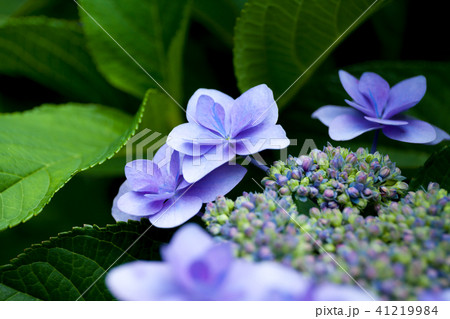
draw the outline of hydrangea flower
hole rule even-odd
[[[422,293],[419,297],[419,300],[422,301],[450,301],[450,288],[442,291],[436,292],[430,291],[426,291]]]
[[[387,82],[377,74],[369,72],[364,72],[359,80],[341,69],[339,74],[342,85],[353,101],[345,100],[351,107],[345,107],[329,105],[320,108],[311,115],[329,127],[329,135],[333,140],[342,141],[352,139],[366,132],[374,130],[381,130],[388,137],[395,140],[411,143],[436,144],[450,137],[446,132],[428,123],[407,115],[400,114],[411,108],[420,102],[426,91],[426,80],[424,76],[413,77],[400,82],[391,88]]]
[[[149,261],[137,261],[114,268],[108,274],[106,278],[106,284],[113,295],[120,300],[151,300],[155,301],[168,300],[303,300],[369,300],[368,296],[361,291],[352,287],[340,286],[329,284],[321,286],[314,286],[312,282],[293,270],[275,262],[254,263],[234,258],[231,243],[217,243],[202,229],[198,225],[191,224],[185,226],[175,233],[170,244],[161,250],[163,262]]]
[[[359,148],[355,153],[343,147],[334,147],[330,144],[321,151],[317,149],[313,150],[307,155],[296,157],[289,156],[286,161],[276,161],[269,169],[268,176],[263,179],[262,183],[266,188],[275,190],[281,195],[291,195],[296,199],[304,202],[309,199],[318,204],[321,208],[356,207],[362,210],[369,206],[376,206],[391,200],[397,200],[405,194],[408,188],[400,169],[390,159],[388,155],[383,155],[378,152],[371,154],[367,149]]]
[[[186,182],[181,173],[180,154],[166,145],[155,154],[153,161],[144,159],[132,161],[125,166],[125,174],[127,179],[122,185],[113,203],[112,214],[116,221],[137,220],[147,217],[154,226],[162,228],[175,227],[185,222],[200,211],[202,204],[214,200],[217,196],[226,194],[236,186],[246,173],[246,169],[239,165],[222,165],[200,180],[193,184]]]
[[[450,284],[450,265],[449,261],[450,249],[450,198],[446,190],[442,189],[436,184],[430,184],[427,191],[410,192],[398,202],[386,203],[380,206],[375,216],[363,216],[358,209],[349,207],[343,209],[311,208],[308,214],[297,211],[294,201],[290,195],[281,196],[270,188],[261,194],[245,194],[233,201],[220,196],[214,203],[209,203],[202,218],[206,222],[208,231],[217,238],[227,242],[235,242],[238,256],[251,261],[276,261],[293,268],[318,280],[324,280],[344,284],[352,284],[349,274],[366,289],[373,289],[382,300],[412,300],[431,299],[436,300],[448,298],[448,288]],[[348,275],[337,265],[336,260],[346,269]]]
[[[246,155],[253,154],[266,149],[281,149],[289,146],[289,141],[283,128],[276,124],[278,117],[278,108],[271,91],[266,85],[262,84],[247,91],[235,100],[229,96],[216,90],[204,89],[197,90],[188,102],[187,111],[187,117],[188,123],[182,124],[174,128],[170,134],[167,141],[168,145],[185,155],[182,164],[182,171],[185,179],[189,182],[197,181],[216,168],[230,161],[237,155]]]

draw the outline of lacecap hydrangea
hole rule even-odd
[[[309,199],[319,204],[321,208],[336,208],[355,207],[361,210],[369,206],[377,210],[381,204],[393,200],[397,200],[405,194],[408,188],[400,169],[390,159],[388,155],[383,155],[378,152],[371,154],[367,149],[359,148],[356,152],[352,152],[348,149],[329,145],[322,151],[316,149],[311,151],[309,155],[297,157],[289,156],[286,161],[277,161],[270,167],[269,176],[263,179],[263,184],[266,188],[277,191],[281,196],[292,195],[296,200],[305,201]]]
[[[376,216],[363,217],[356,207],[311,209],[308,215],[299,213],[291,195],[281,196],[269,188],[262,194],[245,194],[234,201],[221,197],[213,203],[208,204],[203,218],[210,233],[223,240],[235,242],[238,256],[253,261],[270,261],[275,260],[309,275],[318,281],[322,280],[345,284],[353,284],[352,277],[366,289],[374,291],[383,300],[416,300],[426,296],[438,299],[446,295],[445,290],[450,284],[449,272],[450,238],[450,199],[446,191],[434,184],[430,184],[428,191],[409,192],[400,202],[392,202],[382,206]]]

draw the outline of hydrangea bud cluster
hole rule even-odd
[[[239,256],[250,260],[281,260],[286,256],[296,254],[295,250],[299,245],[301,231],[294,221],[300,217],[291,196],[281,197],[273,190],[266,190],[263,194],[245,193],[234,202],[222,196],[217,198],[216,202],[207,204],[203,218],[207,225],[207,229],[211,234],[236,243],[238,247],[237,251]],[[299,255],[312,251],[312,247],[304,247],[298,250]]]
[[[245,194],[234,202],[222,197],[215,202],[208,204],[204,218],[210,232],[223,240],[231,241],[236,244],[239,256],[252,260],[277,260],[317,279],[347,284],[353,284],[349,274],[361,285],[376,292],[381,299],[392,300],[413,300],[426,291],[438,293],[450,285],[448,274],[450,270],[450,198],[445,190],[441,189],[435,184],[430,184],[428,191],[409,192],[400,202],[392,202],[382,207],[376,216],[363,217],[356,207],[311,209],[308,216],[297,212],[291,196],[281,196],[272,190],[266,190],[264,194]]]
[[[289,156],[286,162],[277,160],[270,169],[269,176],[264,178],[262,182],[265,187],[277,191],[281,196],[292,195],[296,199],[303,201],[310,199],[319,204],[321,208],[327,208],[331,209],[349,207],[355,207],[361,210],[365,209],[368,205],[374,205],[375,211],[379,209],[381,203],[401,198],[406,192],[408,188],[399,168],[390,160],[388,155],[382,155],[378,152],[371,154],[367,149],[359,148],[356,152],[352,152],[348,149],[329,145],[322,151],[316,149],[311,151],[308,156],[293,157]]]

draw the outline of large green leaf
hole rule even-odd
[[[287,131],[289,137],[298,139],[298,148],[292,147],[290,151],[294,154],[301,148],[305,139],[314,139],[316,145],[320,148],[329,141],[335,146],[339,145],[350,147],[355,150],[359,147],[371,147],[373,133],[367,133],[348,142],[338,142],[331,140],[328,134],[328,128],[319,121],[311,119],[311,114],[320,107],[326,105],[334,105],[347,106],[344,100],[349,98],[339,81],[338,70],[335,70],[331,73],[323,73],[314,75],[311,79],[301,90],[298,96],[292,103],[289,108],[282,112],[280,121]],[[384,77],[392,86],[401,80],[421,74],[427,78],[427,91],[422,101],[410,110],[410,114],[450,132],[450,124],[447,120],[450,116],[450,110],[447,106],[450,99],[450,92],[447,88],[447,83],[450,83],[450,62],[400,61],[372,61],[342,68],[359,78],[363,72],[368,71],[377,73]],[[401,169],[416,169],[423,165],[432,152],[442,147],[404,143],[388,139],[381,133],[379,143],[379,150],[390,155]]]
[[[134,139],[129,141],[129,148],[123,148],[112,158],[104,164],[93,169],[89,170],[88,174],[100,176],[123,176],[123,170],[128,158],[132,153],[132,159],[136,159],[136,156],[152,159],[157,150],[165,142],[168,135],[174,127],[186,121],[181,118],[182,115],[178,106],[165,94],[155,89],[151,89],[146,92],[142,105],[145,110],[140,126],[141,131],[137,133]],[[149,138],[153,135],[153,139]],[[138,150],[139,154],[136,154]]]
[[[16,11],[21,5],[27,1],[28,0],[16,0],[14,1],[1,1],[0,4],[0,24],[4,21]]]
[[[151,227],[148,221],[144,220],[140,223],[132,221],[126,223],[122,222],[102,228],[95,226],[76,227],[72,231],[60,234],[56,237],[33,246],[20,255],[9,264],[0,267],[0,300],[22,299],[27,300],[37,299],[42,300],[113,300],[104,283],[104,274],[109,267],[136,260],[160,260],[159,250],[161,243],[168,242],[172,233]]]
[[[193,11],[195,17],[208,27],[213,32],[223,39],[226,44],[232,47],[233,43],[233,36],[236,20],[240,13],[240,12],[247,0],[217,0],[213,1],[207,0],[194,0]]]
[[[39,300],[29,295],[20,292],[16,290],[4,285],[0,283],[0,300],[3,301],[34,301]]]
[[[141,99],[148,88],[159,88],[155,81],[177,100],[181,99],[182,57],[190,7],[190,0],[90,0],[80,0],[80,15],[92,54],[100,70],[113,85]]]
[[[289,88],[278,104],[284,104],[293,96],[320,64],[346,36],[385,2],[384,0],[322,0],[316,1],[294,0],[250,0],[244,8],[241,17],[238,21],[235,32],[234,65],[239,87],[242,92],[259,84],[264,83],[274,90],[275,98],[279,97]]]
[[[41,84],[59,92],[75,101],[94,103],[98,103],[115,106],[125,102],[124,95],[109,85],[97,70],[85,46],[85,39],[79,25],[74,22],[65,21],[40,17],[29,17],[27,18],[11,18],[4,24],[0,26],[0,73],[7,75],[27,77]]]
[[[24,113],[0,114],[0,230],[14,226],[31,218],[40,212],[56,191],[60,188],[76,173],[101,163],[115,154],[134,133],[142,115],[143,107],[134,119],[117,110],[95,105],[86,105],[69,104],[60,106],[45,105]]]
[[[26,0],[24,4],[17,9],[12,16],[39,16],[46,15],[44,16],[54,17],[62,19],[67,19],[74,20],[78,19],[78,13],[75,5],[73,1],[49,0]]]
[[[432,155],[426,162],[414,178],[411,184],[411,189],[417,189],[420,187],[427,188],[427,185],[431,182],[437,182],[443,188],[450,190],[450,148],[448,144],[440,150]]]

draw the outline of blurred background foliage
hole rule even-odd
[[[268,0],[254,1],[237,0],[147,1],[136,0],[128,1],[80,0],[80,4],[160,83],[183,107],[197,88],[214,88],[235,97],[249,87],[264,82],[273,88],[277,98],[291,84],[331,41],[307,32],[315,17],[327,20],[313,7],[292,18],[298,29],[294,43],[283,42],[284,30],[289,33],[289,8],[278,7]],[[28,110],[45,103],[61,104],[70,102],[97,103],[117,108],[131,115],[136,113],[145,95],[146,111],[141,126],[166,134],[176,125],[184,121],[184,114],[150,77],[117,46],[75,2],[67,0],[16,0],[0,2],[0,114]],[[416,0],[385,0],[368,19],[354,26],[354,30],[297,83],[280,102],[280,120],[290,139],[298,139],[298,145],[289,147],[288,153],[298,156],[305,139],[312,139],[319,148],[330,141],[326,127],[309,117],[313,111],[326,104],[343,105],[346,94],[339,82],[337,70],[344,69],[359,77],[363,71],[377,72],[393,85],[402,79],[422,74],[428,78],[428,89],[424,99],[410,113],[450,132],[449,116],[450,48],[444,40],[448,29],[446,12]],[[110,212],[112,201],[123,179],[124,154],[123,149],[112,160],[77,175],[57,193],[41,214],[24,223],[0,233],[0,264],[4,264],[27,247],[76,226],[87,224],[105,225],[114,222]],[[409,178],[413,178],[428,157],[443,146],[420,146],[402,143],[381,138],[379,150],[389,154]],[[332,5],[341,5],[340,22],[354,19],[372,1],[332,0]],[[244,181],[228,196],[233,199],[244,191],[260,191],[251,179],[261,180],[263,173],[250,166]],[[354,149],[360,146],[370,147],[372,136],[367,134],[352,141],[338,144]],[[268,163],[280,156],[279,152],[266,151],[261,154]],[[349,25],[336,23],[333,32],[340,33]],[[268,20],[254,21],[264,11]],[[264,57],[251,51],[254,47],[265,52]],[[298,1],[280,1],[294,6]],[[311,43],[318,43],[318,48],[307,46]],[[160,2],[167,6],[154,6]]]

